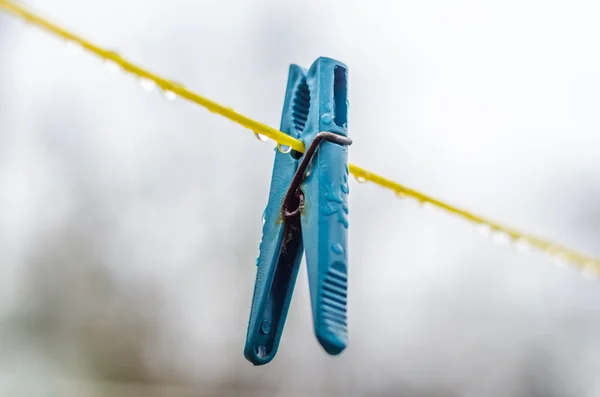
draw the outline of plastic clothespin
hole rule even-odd
[[[269,200],[263,216],[263,227],[257,266],[257,273],[245,348],[245,357],[255,365],[262,365],[271,361],[276,354],[284,326],[303,253],[305,250],[308,273],[315,335],[327,353],[334,355],[341,353],[347,345],[347,291],[348,173],[348,146],[353,142],[348,138],[347,121],[348,106],[347,97],[347,68],[343,63],[323,57],[316,60],[308,71],[296,65],[290,67],[280,129],[285,133],[304,142],[306,149],[304,154],[294,151],[276,150]]]

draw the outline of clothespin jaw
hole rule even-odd
[[[320,343],[329,354],[339,354],[347,346],[347,281],[348,255],[347,251],[348,213],[348,144],[341,144],[326,140],[321,142],[300,188],[304,195],[305,206],[301,218],[303,240],[305,247],[315,333]],[[336,60],[325,58],[319,58],[311,67],[307,76],[308,85],[313,88],[314,97],[311,97],[310,121],[303,132],[302,137],[308,147],[315,138],[324,132],[329,132],[342,137],[347,137],[348,133],[347,67]]]
[[[286,224],[283,220],[281,213],[282,202],[298,166],[298,159],[291,155],[283,153],[276,149],[268,203],[263,215],[263,230],[257,260],[257,273],[244,354],[249,361],[256,365],[261,365],[270,362],[276,354],[288,311],[303,252],[303,248],[300,225]],[[296,65],[290,65],[288,79],[280,127],[281,131],[295,138],[299,138],[306,121],[310,99],[305,80],[306,70]]]
[[[290,67],[280,129],[285,133],[304,142],[306,148],[305,153],[276,151],[269,199],[264,214],[263,234],[257,264],[257,274],[244,353],[247,359],[256,365],[266,364],[275,356],[283,330],[304,248],[306,252],[315,334],[326,351],[331,354],[339,354],[347,344],[346,304],[348,207],[347,202],[348,186],[347,147],[351,142],[347,137],[347,67],[341,63],[327,58],[319,58],[308,71],[296,65]]]

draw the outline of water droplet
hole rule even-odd
[[[339,243],[335,243],[331,245],[331,247],[332,251],[337,254],[342,254],[344,251],[344,247]]]
[[[83,49],[82,45],[78,42],[70,40],[67,40],[66,43],[67,50],[69,54],[75,54],[79,53],[83,51]]]
[[[264,346],[259,346],[257,350],[257,355],[261,358],[263,358],[267,356],[266,349],[266,347]]]
[[[478,232],[483,235],[488,236],[490,235],[492,231],[490,226],[486,224],[480,223],[482,224],[477,225],[477,227],[476,227]]]
[[[291,152],[292,148],[289,146],[278,143],[277,146],[278,151],[284,154],[287,154]]]
[[[566,266],[566,262],[564,257],[562,255],[558,254],[554,254],[550,253],[551,254],[548,254],[550,262],[553,264],[559,267],[563,267]]]
[[[308,166],[305,172],[305,178],[307,178],[311,176],[312,175],[313,167],[313,162],[311,161]]]
[[[149,92],[154,90],[156,86],[156,83],[152,80],[148,78],[142,77],[139,82],[142,89]]]
[[[343,127],[344,130],[348,130],[348,123],[343,123],[342,127]]]
[[[594,264],[590,262],[585,264],[581,271],[581,275],[586,279],[591,280],[597,279],[598,278],[598,274],[595,270],[595,268]]]
[[[260,141],[262,142],[266,142],[269,138],[266,136],[262,134],[255,132],[254,133],[255,137]]]
[[[356,176],[355,177],[356,181],[360,183],[364,183],[368,181],[367,180],[364,176],[360,175]]]
[[[331,124],[331,123],[333,120],[333,116],[330,114],[325,114],[321,117],[321,121],[325,124]]]
[[[504,232],[500,231],[495,231],[492,236],[492,238],[495,244],[500,245],[506,245],[510,243],[511,239],[510,235]]]
[[[522,252],[528,252],[533,250],[533,248],[528,241],[522,238],[519,238],[514,242],[514,246],[517,251]]]
[[[395,193],[397,197],[397,198],[402,199],[408,198],[407,197],[407,195],[402,191],[396,191]]]
[[[164,98],[168,101],[172,101],[176,100],[178,96],[177,95],[176,93],[170,90],[164,90],[163,93]]]
[[[340,225],[341,224],[347,229],[349,225],[348,218],[343,216],[339,218]]]
[[[114,60],[110,59],[105,59],[104,63],[107,71],[113,73],[118,71],[120,67]]]
[[[22,24],[27,27],[30,26],[31,26],[31,21],[25,16],[21,17],[23,18],[18,18],[19,22],[20,20]]]
[[[271,322],[269,321],[265,321],[263,322],[262,322],[260,330],[261,330],[261,333],[266,334],[267,334],[270,332],[271,328]]]
[[[436,209],[435,207],[431,202],[427,201],[421,201],[420,204],[423,209],[430,212],[434,211]]]

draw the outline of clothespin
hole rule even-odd
[[[338,61],[327,58],[318,58],[308,71],[296,65],[290,67],[280,129],[284,133],[305,142],[305,153],[283,150],[280,145],[276,151],[269,198],[263,217],[262,237],[257,264],[257,273],[245,348],[245,357],[255,365],[262,365],[271,361],[276,354],[284,326],[303,253],[305,251],[308,272],[314,329],[317,339],[328,354],[335,355],[341,353],[347,345],[347,291],[348,173],[348,146],[353,142],[348,138],[347,121],[348,106],[347,97],[347,67]]]

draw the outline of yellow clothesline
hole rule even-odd
[[[143,83],[159,87],[168,99],[179,97],[195,103],[248,129],[259,137],[264,136],[299,152],[304,152],[304,143],[284,133],[192,91],[182,85],[169,80],[127,60],[117,53],[105,49],[43,18],[22,5],[12,0],[0,0],[0,8],[42,28],[98,56],[113,67],[118,67],[140,78]],[[586,255],[556,243],[495,222],[444,202],[353,164],[349,164],[349,169],[359,182],[370,182],[393,191],[399,196],[415,199],[421,204],[440,209],[477,225],[485,233],[494,236],[496,240],[511,243],[519,250],[537,250],[549,254],[555,261],[572,263],[588,275],[600,276],[600,260]]]

